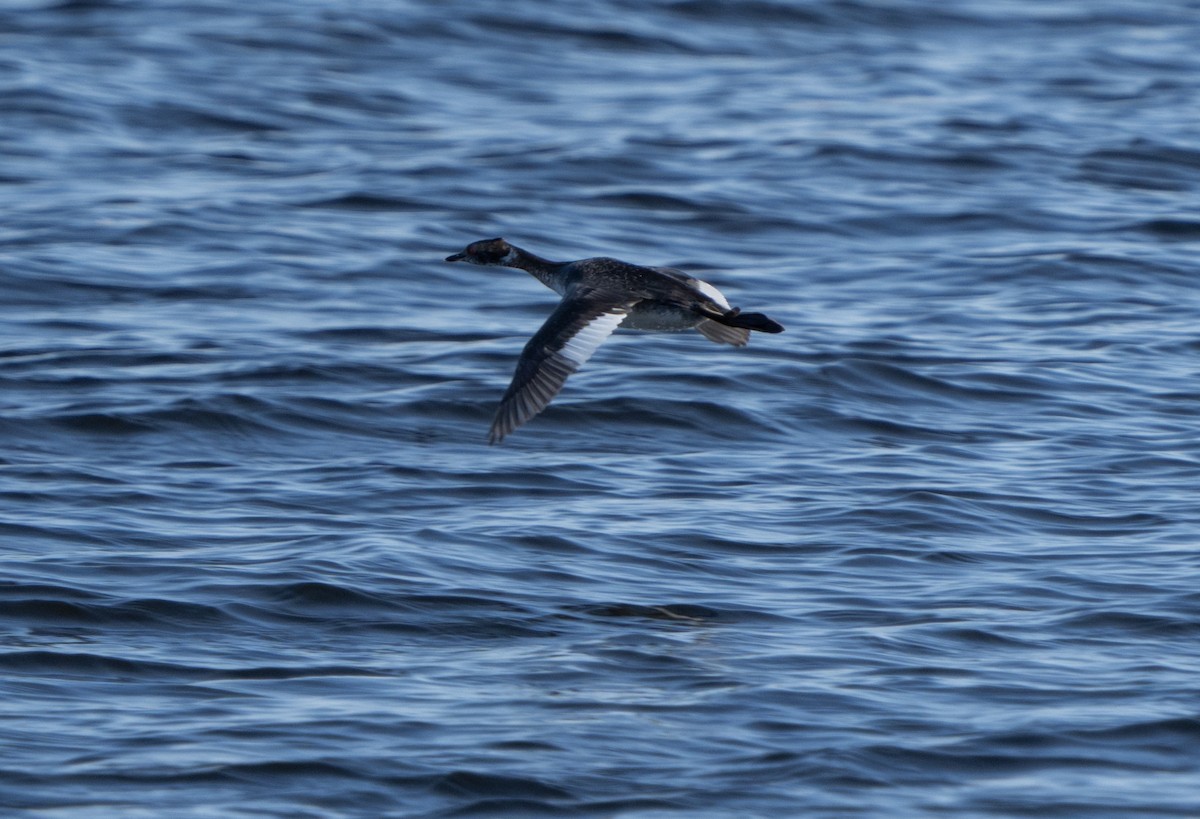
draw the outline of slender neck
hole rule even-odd
[[[511,252],[502,263],[506,266],[524,270],[532,275],[540,281],[553,289],[557,289],[554,285],[557,275],[564,263],[549,261],[516,246],[511,246]]]

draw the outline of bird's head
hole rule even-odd
[[[468,245],[464,251],[446,257],[445,262],[457,262],[461,261],[477,265],[504,265],[513,258],[513,247],[501,238],[476,241]]]

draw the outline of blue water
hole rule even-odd
[[[1194,0],[825,0],[508,2],[8,0],[0,8],[0,802],[4,817],[993,817],[1196,817],[1200,807],[1200,4]],[[498,235],[552,259],[602,255],[686,269],[789,328],[735,350],[691,334],[616,334],[546,411],[495,448],[486,429],[524,343],[554,306],[556,296],[519,270],[443,264],[469,241]]]

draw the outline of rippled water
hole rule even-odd
[[[143,2],[136,0],[17,1],[0,4],[0,807],[11,817],[623,816],[1200,816],[1200,365],[1200,85],[1200,2],[949,0],[457,2]],[[553,259],[603,255],[688,269],[789,328],[739,351],[690,335],[616,334],[545,413],[496,448],[485,445],[487,425],[521,349],[556,297],[521,271],[442,264],[470,240],[499,235]]]

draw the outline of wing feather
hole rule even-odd
[[[634,302],[625,298],[593,289],[577,289],[568,292],[560,304],[526,345],[518,362],[514,376],[498,407],[489,434],[489,443],[495,444],[542,411],[563,387],[567,378],[581,367],[626,317]]]
[[[707,338],[717,343],[724,343],[739,347],[744,346],[748,343],[750,331],[744,328],[730,327],[709,319],[703,319],[696,325],[696,329]]]

